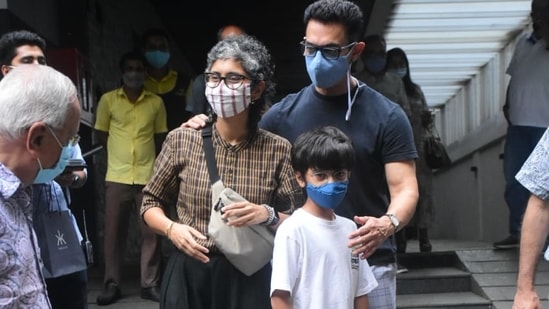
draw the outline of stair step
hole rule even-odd
[[[397,295],[425,293],[465,292],[471,291],[471,275],[467,272],[454,267],[435,267],[433,268],[410,268],[409,272],[403,273],[397,275]]]
[[[491,301],[471,292],[453,292],[449,293],[427,293],[415,294],[397,295],[397,308],[401,309],[408,308],[418,308],[441,309],[447,308],[458,309],[464,308],[471,309],[488,309],[492,307]]]

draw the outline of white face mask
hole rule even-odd
[[[141,88],[144,84],[145,76],[144,72],[129,71],[129,72],[124,73],[122,76],[122,80],[124,84],[128,87],[133,89],[137,89]]]
[[[218,117],[225,118],[229,118],[241,113],[247,109],[251,102],[251,85],[244,82],[241,86],[234,90],[227,87],[224,82],[220,82],[218,86],[214,88],[206,87],[205,94],[208,101],[214,112],[216,113]]]

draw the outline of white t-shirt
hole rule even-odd
[[[527,37],[523,37],[517,42],[512,59],[506,72],[511,76],[509,87],[508,99],[510,120],[513,125],[541,127],[549,127],[549,73],[549,50],[546,49],[547,44],[543,39],[535,41]]]
[[[356,229],[356,224],[347,218],[336,216],[334,220],[325,220],[312,215],[300,208],[281,224],[276,233],[273,258],[273,272],[271,280],[271,295],[276,290],[290,291],[293,309],[327,308],[334,309],[343,309],[354,308],[354,298],[370,293],[378,284],[366,260],[362,260],[351,254],[352,250],[347,247],[348,235]]]

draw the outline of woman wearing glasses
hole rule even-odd
[[[302,202],[301,192],[293,174],[290,162],[290,144],[287,140],[258,128],[258,122],[267,100],[274,94],[273,71],[269,53],[264,45],[251,36],[243,35],[229,37],[217,43],[208,54],[206,70],[204,74],[206,85],[205,94],[213,112],[212,139],[217,167],[223,184],[239,193],[249,202],[233,203],[223,208],[224,216],[231,219],[230,224],[237,227],[261,224],[268,225],[274,230],[286,216],[283,212],[290,211]],[[152,178],[144,189],[144,198],[141,210],[144,221],[158,233],[167,237],[178,250],[174,251],[166,268],[162,284],[161,308],[205,308],[242,309],[270,308],[269,290],[271,269],[270,263],[252,275],[246,276],[234,267],[206,235],[212,206],[211,186],[203,148],[203,139],[200,131],[180,127],[170,132],[156,161]],[[176,206],[178,218],[174,221],[166,216],[172,206]]]

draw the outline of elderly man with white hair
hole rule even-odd
[[[50,308],[44,280],[41,271],[40,258],[36,236],[32,227],[32,205],[29,185],[35,182],[42,182],[47,179],[52,180],[62,172],[68,161],[71,148],[74,146],[79,125],[80,107],[75,86],[69,78],[50,67],[42,65],[26,65],[16,67],[0,81],[0,149],[0,308]]]

